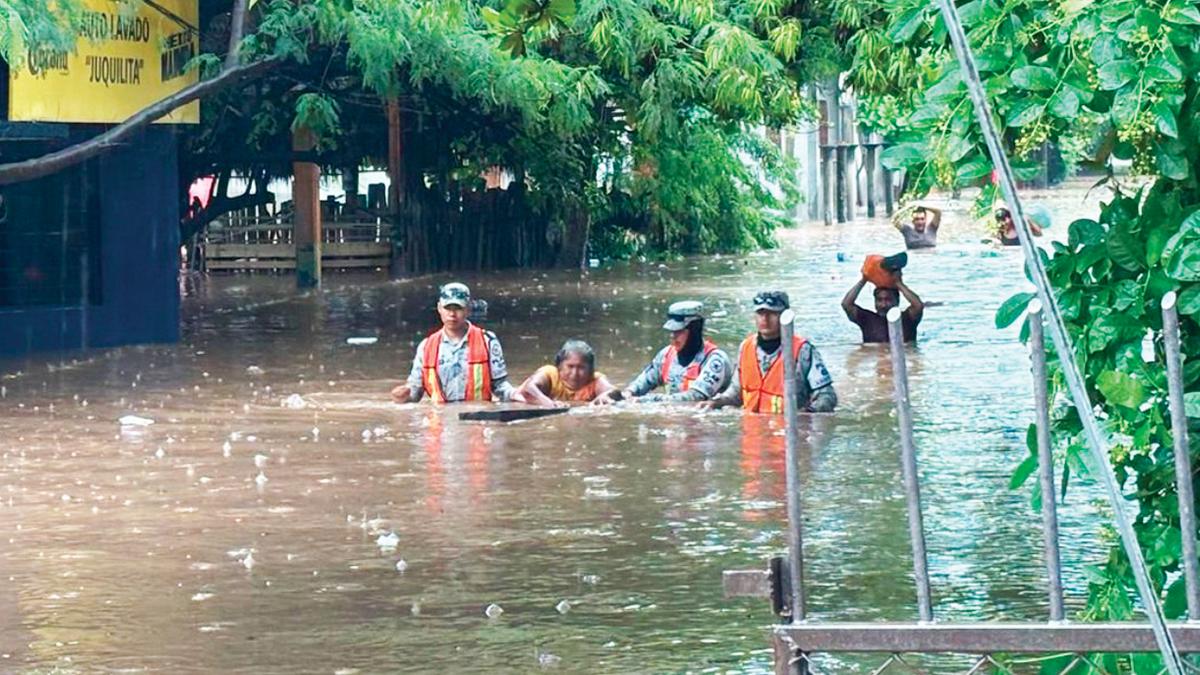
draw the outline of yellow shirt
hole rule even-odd
[[[592,382],[579,390],[571,390],[561,380],[556,366],[547,365],[540,368],[536,374],[545,375],[550,384],[550,391],[549,396],[552,400],[568,402],[575,401],[590,401],[596,397],[596,385],[604,375],[598,372],[594,373]]]

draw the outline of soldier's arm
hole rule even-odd
[[[818,413],[831,412],[836,408],[837,398],[831,378],[818,351],[810,343],[806,343],[801,350],[798,377],[804,377],[805,387],[798,387],[800,391],[809,390],[808,402],[801,408],[807,412],[814,412]]]
[[[661,372],[666,353],[666,347],[658,352],[652,360],[634,380],[624,388],[628,395],[635,397],[643,397],[662,384]]]
[[[740,382],[740,363],[734,363],[732,365],[730,382],[724,391],[713,397],[708,407],[713,408],[719,408],[729,406],[741,406],[742,400]]]
[[[493,395],[502,402],[513,400],[516,389],[512,383],[508,381],[507,367],[500,342],[494,333],[487,332],[486,337],[488,341],[489,355],[489,366],[491,375]]]

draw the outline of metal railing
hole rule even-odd
[[[1045,563],[1048,587],[1048,622],[935,623],[926,557],[918,467],[900,310],[891,309],[888,320],[901,461],[919,618],[919,622],[842,623],[806,621],[801,524],[801,498],[797,465],[797,420],[795,391],[786,392],[787,465],[788,558],[774,558],[766,571],[726,571],[723,578],[727,596],[769,596],[784,622],[774,628],[775,668],[779,674],[821,673],[819,654],[840,653],[887,654],[874,672],[927,672],[908,655],[957,654],[967,657],[961,673],[1025,672],[1034,660],[1022,661],[1013,655],[1066,654],[1061,673],[1076,672],[1081,665],[1099,673],[1109,672],[1095,653],[1150,653],[1158,651],[1160,641],[1153,626],[1147,623],[1069,623],[1065,621],[1050,425],[1049,388],[1043,304],[1035,299],[1029,303],[1030,352],[1036,410],[1037,448]],[[1194,501],[1186,415],[1184,407],[1179,328],[1175,293],[1170,293],[1162,299],[1163,332],[1181,519],[1183,559],[1189,622],[1166,625],[1177,653],[1200,653],[1200,562],[1197,558]],[[786,385],[792,388],[796,364],[791,351],[783,351]],[[792,314],[782,316],[784,345],[794,331]],[[1200,667],[1180,660],[1180,672],[1200,672]],[[1172,672],[1169,661],[1159,672]]]

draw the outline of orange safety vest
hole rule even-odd
[[[490,356],[484,330],[472,324],[467,330],[467,358],[468,362],[465,401],[491,401],[492,397],[490,366]],[[438,358],[444,329],[438,329],[426,339],[423,358],[424,387],[434,403],[442,403],[446,401],[437,372]]]
[[[718,346],[714,343],[706,339],[703,345],[703,358],[699,359],[694,358],[685,371],[680,391],[688,391],[692,383],[699,378],[701,367],[704,361]],[[668,379],[671,364],[677,361],[677,351],[673,345],[668,347],[663,362],[661,373],[661,379],[667,389],[667,394],[674,393]]]
[[[776,358],[765,375],[761,371],[757,353],[756,335],[752,334],[743,341],[739,349],[739,374],[743,409],[750,412],[782,414],[784,400],[783,359]],[[806,339],[794,335],[793,340],[794,358],[797,358]]]

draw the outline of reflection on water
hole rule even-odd
[[[720,570],[758,566],[785,548],[783,438],[777,419],[657,407],[575,410],[568,415],[502,426],[460,423],[455,410],[389,403],[386,392],[407,370],[416,341],[433,326],[432,290],[443,278],[388,283],[371,277],[330,277],[323,292],[293,298],[290,278],[234,276],[201,282],[185,303],[183,344],[92,353],[75,365],[47,359],[7,364],[0,413],[0,670],[41,669],[276,672],[529,670],[544,667],[593,672],[768,669],[768,602],[721,598]],[[670,300],[704,299],[714,339],[731,348],[750,328],[750,297],[768,285],[789,290],[806,334],[823,352],[843,404],[837,415],[806,420],[801,434],[809,607],[814,620],[908,619],[915,616],[887,351],[862,345],[837,304],[866,252],[896,250],[901,239],[883,223],[786,232],[778,252],[568,273],[506,273],[466,278],[491,305],[485,324],[501,336],[513,373],[532,373],[569,335],[587,338],[613,381],[627,381],[662,344],[661,313]],[[989,249],[950,215],[939,250],[914,252],[905,279],[931,306],[909,364],[937,615],[945,619],[1040,618],[1045,614],[1038,520],[1025,492],[1006,489],[1011,470],[1022,458],[1032,403],[1026,356],[1013,331],[995,332],[991,318],[1000,301],[1025,285],[1016,252]],[[1082,564],[1101,550],[1089,493],[1076,490],[1063,506],[1062,523],[1070,607],[1084,602]],[[119,427],[115,420],[129,413],[155,420],[147,428]],[[1080,209],[1077,194],[1059,201],[1060,213]],[[378,336],[373,345],[346,344],[355,336]],[[484,615],[491,603],[504,609],[495,619]]]

